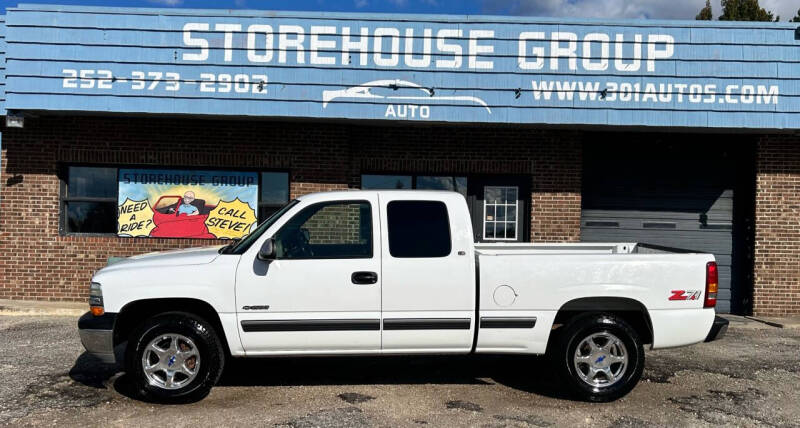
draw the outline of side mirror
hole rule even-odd
[[[268,238],[262,245],[257,255],[258,260],[267,261],[274,260],[276,257],[275,251],[274,238]]]

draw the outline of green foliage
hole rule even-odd
[[[789,21],[792,22],[800,22],[800,9],[798,9],[797,15]]]
[[[778,21],[780,17],[775,17],[772,13],[759,6],[758,0],[721,0],[723,10],[719,20],[728,21]]]
[[[713,16],[712,15],[712,10],[710,2],[710,0],[706,0],[706,4],[705,5],[700,11],[696,17],[695,19],[698,20],[712,20]]]

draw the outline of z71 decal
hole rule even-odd
[[[699,300],[701,296],[701,291],[697,290],[671,290],[672,295],[669,298],[670,301]]]

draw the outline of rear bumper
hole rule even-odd
[[[704,342],[710,342],[721,338],[725,335],[729,325],[729,321],[728,320],[718,316],[715,316],[715,318],[711,328]]]
[[[716,315],[713,308],[696,309],[673,309],[653,310],[649,311],[653,332],[653,344],[652,349],[660,349],[690,345],[703,342],[712,326]]]
[[[79,319],[78,323],[79,333],[82,344],[87,352],[107,363],[115,363],[115,358],[113,340],[113,328],[116,317],[116,314],[110,313],[97,317],[88,312]]]

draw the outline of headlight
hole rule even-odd
[[[89,301],[90,309],[91,313],[96,316],[100,316],[104,314],[104,307],[102,289],[101,284],[93,282],[90,285],[89,297]]]

